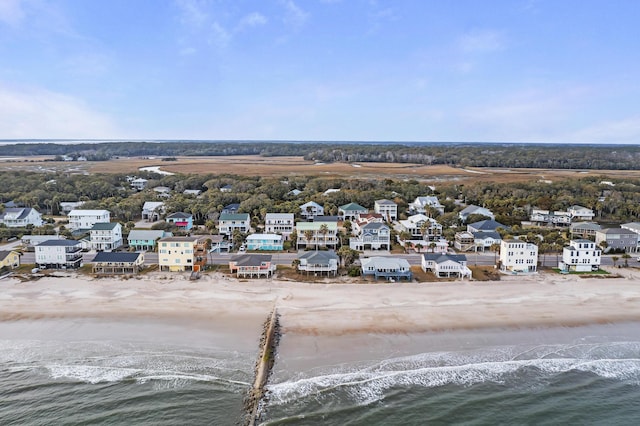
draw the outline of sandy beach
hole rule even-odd
[[[238,330],[251,329],[265,319],[273,307],[277,307],[284,333],[336,336],[354,333],[405,333],[495,327],[569,326],[634,321],[640,320],[640,271],[629,268],[610,270],[617,278],[584,278],[547,273],[530,276],[508,276],[493,282],[459,281],[454,282],[373,284],[311,284],[274,280],[238,280],[218,274],[205,274],[199,281],[189,281],[187,274],[152,273],[129,279],[113,278],[94,278],[74,273],[57,273],[55,277],[45,277],[32,281],[21,281],[16,278],[0,279],[0,320],[52,318],[112,317],[191,318],[215,321],[217,326]]]

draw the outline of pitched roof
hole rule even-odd
[[[14,251],[8,250],[10,251],[0,251],[0,261],[4,260],[5,259],[12,253],[19,253]]]
[[[481,239],[485,239],[489,238],[496,239],[501,239],[501,235],[496,231],[475,231],[470,233],[475,237],[473,238]]]
[[[376,200],[375,203],[379,205],[397,205],[396,203],[390,200],[386,199],[382,199],[380,200]]]
[[[128,240],[154,240],[158,238],[162,238],[166,235],[168,236],[166,231],[160,230],[146,230],[134,229],[130,231],[128,236]]]
[[[443,263],[447,261],[453,261],[457,263],[466,262],[467,260],[466,256],[462,254],[452,254],[430,253],[424,253],[423,258],[428,261],[433,261],[438,264]]]
[[[97,230],[112,230],[116,228],[116,227],[120,225],[118,222],[101,222],[93,225],[91,229],[92,231]]]
[[[101,216],[105,214],[109,214],[111,213],[107,210],[93,210],[79,209],[75,209],[71,211],[70,211],[68,215],[69,216],[77,216],[75,215],[84,216]]]
[[[601,225],[598,224],[594,222],[578,222],[571,225],[570,226],[570,230],[577,229],[598,230],[602,229]]]
[[[193,216],[192,214],[181,212],[175,212],[165,217],[168,219],[183,219],[192,218]]]
[[[219,218],[219,220],[249,220],[249,214],[247,213],[222,213]]]
[[[260,254],[245,254],[241,255],[232,256],[231,261],[236,263],[237,266],[260,266],[264,262],[270,262],[272,258],[272,255]]]
[[[494,220],[485,220],[477,222],[467,225],[480,231],[494,231],[498,228],[508,229],[508,227]]]
[[[352,203],[349,203],[339,207],[339,209],[343,210],[344,211],[367,211],[368,209],[354,202],[350,202]]]
[[[299,259],[305,259],[308,263],[317,264],[328,264],[332,260],[338,260],[337,254],[333,251],[309,251],[299,256]]]
[[[0,218],[8,216],[12,216],[13,219],[19,220],[28,217],[31,212],[34,211],[39,214],[40,213],[31,208],[6,208],[4,212],[5,213],[0,213]]]
[[[143,254],[141,253],[115,252],[98,252],[94,258],[92,262],[96,263],[99,262],[123,262],[127,263],[130,262],[134,262]]]
[[[379,269],[398,269],[403,268],[410,271],[410,265],[407,260],[403,258],[389,257],[383,257],[379,256],[377,257],[373,257],[361,259],[362,268],[364,268],[370,264]]]
[[[79,245],[81,245],[81,242],[76,240],[62,239],[59,239],[55,240],[48,240],[41,243],[36,247],[50,246],[54,246],[69,247]]]

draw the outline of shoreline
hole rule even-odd
[[[273,280],[239,280],[215,274],[205,274],[201,280],[190,282],[185,274],[154,273],[134,278],[95,278],[71,272],[57,277],[45,277],[35,281],[20,282],[17,278],[0,279],[0,321],[34,320],[52,318],[179,318],[215,321],[218,325],[242,329],[250,324],[259,324],[276,305],[280,314],[283,334],[318,336],[337,336],[361,333],[397,334],[499,328],[571,327],[585,325],[640,321],[640,271],[629,269],[623,271],[625,275],[617,278],[583,278],[545,273],[531,276],[503,277],[502,281],[488,282],[460,281],[443,283],[345,284],[335,283],[313,284]]]

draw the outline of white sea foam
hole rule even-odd
[[[52,378],[57,379],[64,378],[93,384],[111,382],[119,382],[136,375],[140,373],[140,369],[128,368],[123,368],[81,365],[49,365],[47,368]]]
[[[605,378],[623,381],[640,387],[640,361],[637,357],[638,342],[619,342],[615,344],[542,345],[526,348],[515,346],[497,347],[471,352],[449,352],[427,353],[387,360],[365,367],[344,367],[342,371],[334,371],[313,377],[304,377],[269,385],[270,401],[276,404],[286,404],[301,398],[312,397],[319,399],[328,398],[337,390],[349,394],[355,403],[365,405],[381,399],[389,389],[396,387],[418,387],[431,388],[449,385],[467,386],[487,382],[499,383],[518,382],[520,374],[534,374],[541,379],[572,371],[588,372]]]

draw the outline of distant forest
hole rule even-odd
[[[302,156],[308,160],[323,162],[380,162],[413,163],[432,165],[444,164],[459,167],[487,167],[613,170],[640,170],[640,145],[584,145],[560,144],[416,143],[336,143],[322,142],[182,141],[161,142],[111,142],[67,144],[53,143],[28,143],[0,145],[0,155],[11,156],[49,155],[60,156],[85,156],[88,160],[103,161],[115,157],[164,156],[219,156],[242,155],[281,156]]]

